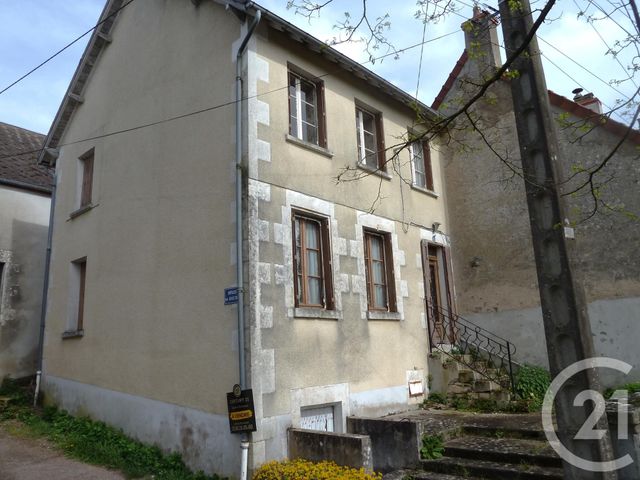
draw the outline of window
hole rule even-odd
[[[92,186],[93,176],[94,154],[94,150],[92,149],[79,158],[80,165],[79,186],[79,198],[80,202],[79,207],[82,208],[91,205],[92,201]]]
[[[0,313],[2,309],[3,297],[4,277],[5,265],[7,265],[3,262],[0,262]]]
[[[379,310],[393,312],[397,311],[395,289],[395,283],[393,271],[393,264],[391,242],[390,234],[376,231],[364,230],[364,255],[366,275],[367,293],[369,310]]]
[[[434,191],[433,179],[430,152],[429,143],[426,141],[417,141],[411,144],[412,167],[413,173],[413,184],[418,187],[431,191]]]
[[[358,153],[358,160],[360,164],[373,169],[378,169],[385,170],[386,163],[381,114],[375,114],[356,106],[356,122]]]
[[[290,122],[289,131],[290,135],[306,142],[326,148],[326,138],[324,118],[325,116],[324,112],[323,85],[322,81],[313,81],[302,75],[289,71],[289,114]]]
[[[333,309],[334,305],[329,234],[328,219],[300,212],[294,212],[293,216],[294,264],[294,283],[296,303],[296,307],[309,307]]]
[[[68,332],[82,332],[84,328],[84,312],[85,294],[86,270],[87,262],[85,257],[72,262],[71,267],[70,306]]]

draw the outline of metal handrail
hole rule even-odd
[[[429,338],[431,350],[437,350],[447,355],[486,378],[497,383],[515,394],[514,364],[513,357],[516,349],[513,343],[462,317],[448,310],[439,307],[429,306],[430,313],[429,326]],[[472,356],[472,361],[467,361],[465,356]]]

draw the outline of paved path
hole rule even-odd
[[[124,480],[125,476],[106,469],[85,464],[65,457],[47,442],[41,439],[23,438],[10,435],[4,425],[0,423],[0,480]]]

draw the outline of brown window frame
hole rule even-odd
[[[365,228],[363,232],[364,254],[368,308],[369,311],[378,311],[397,312],[397,301],[391,237],[391,233]],[[383,249],[383,257],[382,261],[385,274],[385,279],[386,307],[379,307],[374,305],[375,286],[380,284],[374,284],[372,281],[372,263],[379,260],[372,259],[370,254],[371,248],[370,246],[372,238],[378,238],[382,241]]]
[[[74,330],[79,332],[84,330],[84,309],[85,303],[86,279],[87,257],[82,258],[72,262],[77,270],[78,282],[75,286],[78,290],[78,298],[76,314],[76,324]]]
[[[430,153],[429,140],[419,140],[412,143],[411,157],[413,176],[413,184],[419,188],[423,188],[432,192],[434,191],[434,185],[432,167],[432,162]],[[421,185],[416,182],[416,171],[415,167],[416,163],[416,156],[414,151],[417,147],[421,153],[422,165],[424,169],[424,172],[419,172],[424,174],[425,178],[425,185]]]
[[[93,176],[95,157],[93,148],[80,157],[79,158],[82,176],[80,186],[80,208],[86,207],[92,205]]]
[[[329,222],[329,218],[305,211],[304,210],[292,210],[292,240],[293,276],[295,303],[295,307],[310,308],[315,308],[329,310],[335,310],[335,301],[333,287],[333,280]],[[304,241],[305,229],[301,227],[301,253],[298,259],[296,237],[296,220],[307,222],[312,222],[318,225],[319,229],[320,250],[319,255],[321,260],[320,265],[321,265],[322,299],[320,304],[309,303],[309,295],[307,290],[306,255],[307,248]],[[301,293],[298,280],[298,262],[301,262],[301,273],[302,279],[300,283],[302,287]]]
[[[386,152],[382,116],[381,112],[377,112],[356,102],[356,129],[358,157],[358,164],[365,168],[374,169],[386,172]],[[360,113],[369,115],[374,117],[375,134],[375,142],[377,151],[375,153],[376,166],[370,165],[363,159],[362,151],[365,147],[362,144],[362,136],[361,131],[363,128],[363,121],[359,115]]]
[[[288,78],[287,101],[289,112],[289,134],[297,139],[323,148],[327,148],[326,118],[324,82],[320,79],[290,64],[288,66]],[[296,78],[300,81],[309,83],[314,87],[316,100],[315,106],[316,114],[317,142],[311,141],[303,139],[299,134],[298,129],[298,123],[302,121],[299,115],[300,112],[296,112],[296,116],[292,116],[291,103],[291,90],[290,92],[292,78]],[[296,118],[296,127],[295,132],[293,126],[292,118]]]

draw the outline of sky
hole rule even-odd
[[[615,86],[609,82],[627,77],[625,69],[631,61],[630,52],[624,51],[615,58],[608,50],[635,30],[628,18],[620,13],[611,20],[586,21],[588,14],[603,16],[597,10],[598,3],[610,6],[607,1],[560,0],[550,14],[551,21],[542,26],[539,34],[547,87],[559,94],[571,98],[573,89],[579,87],[595,94],[607,108],[615,106],[617,100],[631,97],[637,88],[630,80]],[[373,18],[389,13],[390,28],[385,34],[397,50],[420,43],[425,38],[424,48],[417,47],[400,54],[398,60],[391,56],[371,64],[361,42],[344,43],[336,47],[342,52],[411,94],[430,105],[464,49],[464,37],[460,25],[472,12],[472,0],[454,0],[456,11],[436,23],[424,24],[413,17],[417,9],[416,0],[397,0],[390,12],[388,0],[368,0],[368,10]],[[104,5],[104,0],[0,0],[0,91],[95,25]],[[0,121],[43,133],[47,133],[90,35],[88,35],[0,96]],[[324,41],[330,40],[340,33],[333,26],[344,19],[344,13],[349,10],[353,17],[359,13],[361,2],[352,0],[335,0],[316,18],[308,19],[286,8],[287,0],[261,0],[259,4]],[[587,15],[578,18],[579,9],[587,9]],[[376,57],[388,52],[382,47]],[[160,0],[134,0],[138,2],[151,2]],[[497,8],[497,0],[488,4]],[[540,0],[532,6],[540,7]]]

